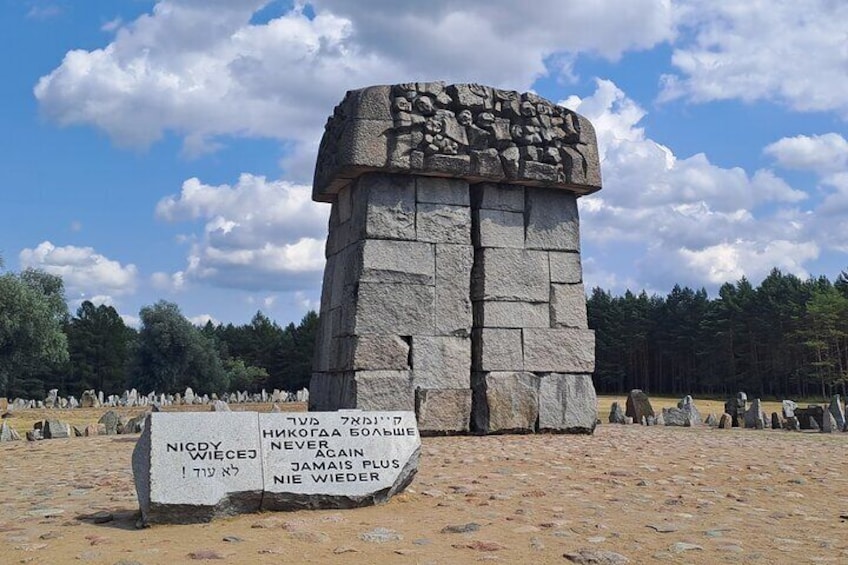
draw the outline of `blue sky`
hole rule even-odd
[[[296,321],[319,301],[328,206],[309,201],[312,168],[324,121],[348,88],[416,80],[476,82],[537,93],[581,112],[595,123],[601,147],[604,190],[580,200],[585,285],[666,293],[675,282],[714,290],[745,275],[756,284],[775,266],[803,277],[822,274],[832,278],[848,266],[848,126],[848,3],[825,0],[676,1],[644,0],[583,2],[539,1],[517,15],[514,1],[426,2],[318,0],[301,4],[255,0],[0,0],[0,72],[5,79],[0,85],[0,252],[8,269],[41,268],[64,277],[72,311],[84,299],[111,304],[132,323],[143,306],[164,298],[175,302],[194,321],[246,322],[260,309],[281,323]]]

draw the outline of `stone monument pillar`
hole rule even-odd
[[[316,350],[309,399],[310,410],[415,410],[421,433],[593,432],[597,418],[596,399],[591,377],[594,366],[594,333],[588,329],[579,250],[579,224],[576,198],[602,188],[594,127],[583,117],[530,93],[521,94],[474,84],[448,85],[439,82],[370,87],[348,92],[327,122],[317,161],[312,199],[332,203]]]

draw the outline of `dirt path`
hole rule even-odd
[[[848,513],[848,487],[844,459],[848,434],[829,434],[603,425],[594,436],[513,436],[424,438],[421,470],[409,490],[384,506],[353,510],[251,514],[206,524],[135,529],[136,502],[129,462],[136,436],[114,436],[0,444],[0,563],[175,564],[215,556],[231,563],[464,563],[493,560],[505,563],[570,563],[562,555],[583,549],[611,551],[627,556],[631,563],[848,563],[848,523],[839,517]],[[111,514],[113,520],[100,524],[78,516],[97,513]],[[442,533],[449,526],[472,530],[465,533]]]

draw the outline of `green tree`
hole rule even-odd
[[[0,275],[0,390],[6,396],[43,397],[45,390],[39,375],[51,370],[68,359],[67,341],[61,327],[67,318],[67,308],[64,298],[64,288],[61,278],[36,270],[28,269],[19,274],[7,273]]]
[[[213,340],[205,336],[201,330],[190,323],[182,314],[176,304],[160,301],[154,305],[142,308],[140,312],[141,323],[132,382],[140,391],[176,392],[188,387],[199,393],[223,392],[228,389],[227,375]]]
[[[107,394],[120,394],[129,381],[127,373],[132,343],[135,338],[135,331],[127,327],[113,306],[103,305],[95,306],[89,301],[84,301],[66,327],[70,360],[69,366],[70,380],[68,387],[75,395],[92,388],[103,391]]]

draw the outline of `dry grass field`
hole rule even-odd
[[[135,529],[137,506],[129,460],[137,436],[108,436],[0,444],[0,563],[142,565],[186,563],[210,559],[231,563],[446,564],[488,562],[511,563],[572,563],[564,555],[582,551],[618,553],[632,563],[765,563],[848,563],[848,477],[844,471],[848,434],[607,425],[600,425],[593,436],[550,435],[424,438],[419,472],[408,491],[382,506],[352,510],[249,514],[206,524]],[[50,415],[81,425],[98,420],[101,410],[49,411]],[[11,419],[19,430],[46,412],[20,412]],[[695,400],[702,413],[720,412],[721,404]],[[655,410],[676,404],[676,399],[652,399]],[[611,401],[624,399],[601,398],[601,419],[605,421]],[[269,405],[236,407],[267,411]]]

